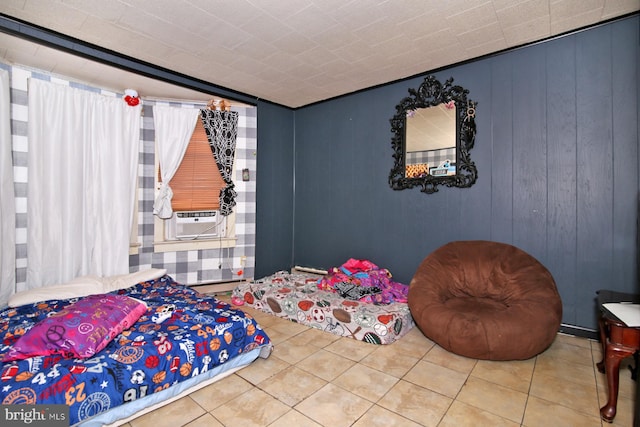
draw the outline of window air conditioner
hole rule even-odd
[[[172,217],[166,221],[166,234],[168,239],[192,239],[201,238],[224,237],[226,234],[226,218],[221,215],[218,210],[212,211],[176,211]]]

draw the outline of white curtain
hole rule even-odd
[[[155,136],[161,172],[162,185],[154,203],[154,214],[163,220],[171,217],[173,213],[171,202],[173,194],[169,185],[171,179],[179,167],[186,151],[197,121],[199,110],[162,106],[154,106],[154,120]]]
[[[0,306],[4,306],[15,290],[15,248],[15,207],[13,173],[12,150],[10,123],[10,98],[9,73],[5,70],[0,70],[0,274]]]
[[[29,113],[28,130],[27,250],[27,289],[68,281],[82,275],[110,276],[129,273],[129,239],[133,214],[140,134],[140,122],[141,106],[130,107],[121,99],[30,78],[28,87]]]

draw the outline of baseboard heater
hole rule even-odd
[[[248,279],[230,279],[232,280],[227,280],[208,282],[203,282],[195,284],[189,285],[188,286],[202,293],[209,294],[222,293],[232,291],[237,287],[239,283],[248,281]],[[205,290],[200,290],[197,288],[205,288],[205,287],[209,289]]]
[[[201,286],[205,286],[218,285],[230,283],[235,283],[248,281],[250,279],[230,279],[228,280],[212,281],[202,282],[198,282],[194,284],[188,284],[188,286],[192,287]]]
[[[559,332],[579,337],[584,338],[592,339],[598,341],[599,339],[599,335],[598,331],[573,325],[561,324],[559,330]]]
[[[322,275],[324,275],[329,274],[327,270],[318,269],[310,267],[297,266],[293,266],[293,270],[299,272],[304,272]]]

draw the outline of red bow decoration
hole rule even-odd
[[[136,91],[132,89],[126,89],[125,92],[124,101],[130,106],[136,106],[140,103],[140,99],[138,95],[137,91]]]
[[[127,95],[124,98],[125,102],[129,105],[131,106],[135,106],[139,104],[139,100],[140,101],[138,97],[134,97]]]

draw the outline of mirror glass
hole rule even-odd
[[[405,155],[405,175],[409,178],[413,178],[428,174],[434,176],[451,175],[455,174],[456,144],[456,108],[455,103],[451,102],[446,104],[440,104],[435,106],[408,111],[406,116]]]
[[[456,134],[455,130],[456,118],[456,108],[454,103],[448,104],[440,104],[436,106],[425,108],[420,108],[407,113],[406,134],[406,152],[412,152],[425,151],[448,148],[455,148],[456,144]]]
[[[427,76],[418,89],[409,89],[410,96],[403,98],[396,108],[396,115],[391,119],[392,141],[395,163],[390,173],[389,182],[393,189],[399,190],[419,186],[424,193],[432,193],[438,191],[438,186],[442,185],[450,187],[469,187],[474,184],[477,178],[477,171],[475,165],[470,159],[469,151],[475,142],[475,113],[476,103],[467,98],[468,90],[453,84],[453,78],[448,79],[443,85],[433,76]]]

